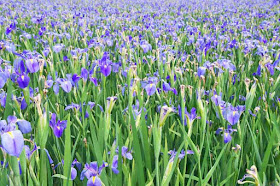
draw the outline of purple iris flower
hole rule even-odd
[[[49,160],[49,163],[52,164],[53,164],[53,160],[50,155],[47,149],[44,149],[44,150],[46,153]]]
[[[130,150],[129,152],[128,149],[126,146],[123,146],[122,149],[121,154],[122,152],[122,157],[126,159],[131,160],[133,159],[133,157]],[[112,171],[116,174],[120,173],[119,172],[118,167],[118,155],[116,155],[113,157],[112,166],[111,164]],[[117,147],[115,152],[118,153],[119,153],[119,147]],[[107,153],[109,154],[112,152]]]
[[[27,59],[26,62],[27,69],[28,69],[30,73],[34,73],[38,72],[40,67],[39,66],[39,62],[35,59]]]
[[[192,108],[190,114],[187,110],[187,108],[185,108],[184,124],[185,125],[187,125],[187,119],[189,123],[192,124],[195,119],[199,119],[201,118],[197,116],[196,112],[196,108]],[[182,112],[181,107],[182,106],[178,105],[178,113],[180,117],[181,119],[182,117]]]
[[[23,134],[28,133],[32,131],[32,128],[30,122],[29,122],[25,120],[18,120],[17,123],[19,129]]]
[[[256,72],[252,74],[255,76],[261,76],[261,65],[259,65]]]
[[[116,174],[120,173],[119,172],[118,167],[118,155],[115,155],[113,158],[112,164],[111,167],[112,171]]]
[[[91,162],[90,164],[86,163],[84,169],[81,173],[80,179],[83,180],[85,176],[88,179],[87,186],[101,186],[102,184],[102,182],[99,176],[101,173],[104,167],[108,167],[108,163],[104,162],[103,163],[99,168],[97,162]]]
[[[82,78],[76,74],[73,74],[72,79],[72,80],[75,84],[79,83],[77,82]]]
[[[98,83],[96,78],[92,77],[90,77],[90,81],[94,83],[95,86],[98,86]]]
[[[100,72],[106,77],[110,75],[112,68],[111,66],[112,62],[110,60],[109,55],[106,51],[103,55],[102,59],[99,62]]]
[[[236,129],[232,129],[232,128],[229,124],[228,129],[218,128],[216,131],[216,133],[217,135],[221,133],[222,131],[223,133],[223,135],[224,143],[228,143],[232,140],[232,136],[230,135],[234,132],[238,132],[237,131]]]
[[[106,77],[110,75],[111,71],[111,65],[105,64],[104,64],[100,66],[100,70],[102,74]]]
[[[0,127],[1,139],[2,147],[9,155],[19,157],[23,149],[24,145],[24,139],[21,131],[20,130],[16,130],[16,126],[15,123],[17,122],[17,118],[14,116],[8,116],[7,120],[8,122],[7,124],[6,120],[1,120],[0,123]]]
[[[186,154],[193,154],[195,153],[191,150],[187,150],[187,151],[186,153],[184,149],[182,149],[180,155],[179,153],[178,157],[180,160],[184,158]],[[170,160],[173,161],[174,161],[174,160],[176,156],[177,152],[174,148],[174,150],[170,150],[168,153],[170,156],[171,154]]]
[[[231,125],[235,125],[239,120],[240,116],[240,113],[238,111],[234,110],[229,110],[229,111],[226,115],[226,119]]]
[[[221,95],[222,94],[218,95],[215,93],[214,94],[211,98],[212,102],[214,102],[216,106],[219,106],[224,103],[223,102]]]
[[[74,166],[76,166],[80,171],[82,167],[80,166],[82,166],[80,162],[76,161],[78,160],[76,159],[72,162],[71,167],[71,180],[74,180],[75,179],[77,175],[77,171]]]
[[[7,76],[4,72],[0,72],[0,88],[3,88],[7,81]]]
[[[50,51],[49,49],[44,49],[43,52],[44,56],[47,57]]]
[[[53,90],[56,95],[59,93],[59,86],[57,82],[55,85],[54,83]]]
[[[115,73],[119,72],[119,69],[121,65],[121,63],[112,63],[112,71]]]
[[[127,159],[132,160],[133,158],[132,154],[130,153],[132,152],[127,150],[129,149],[125,146],[123,146],[122,149],[122,156]],[[119,153],[119,147],[117,147],[116,152],[117,153]]]
[[[195,119],[199,118],[198,119],[200,118],[198,116],[197,118],[196,109],[197,108],[192,108],[190,114],[187,110],[186,108],[185,111],[185,112],[188,119],[191,124]]]
[[[30,79],[28,75],[29,74],[24,74],[24,73],[18,76],[20,77],[17,78],[17,82],[20,88],[24,89],[25,88],[28,86]]]
[[[265,65],[268,70],[269,70],[271,76],[272,75],[273,77],[274,73],[274,68],[273,64],[268,63]]]
[[[61,82],[61,86],[64,91],[68,93],[72,90],[72,83],[68,80]]]
[[[206,67],[199,67],[197,71],[197,74],[199,78],[202,76],[204,76],[206,72]]]
[[[57,45],[53,46],[53,50],[55,53],[59,53],[64,47],[64,45],[62,44],[55,44]]]
[[[72,103],[64,108],[66,109],[64,110],[69,110],[70,109],[75,110],[73,109],[79,110],[80,109],[80,105],[78,104]]]
[[[69,61],[69,58],[66,56],[64,56],[63,59],[63,61]]]
[[[163,82],[163,90],[166,91],[170,91],[172,89],[168,83],[164,81]]]
[[[149,96],[153,95],[156,91],[156,85],[152,83],[148,84],[145,86],[145,89],[147,93]]]
[[[25,147],[26,156],[28,159],[29,161],[31,158],[31,157],[36,150],[38,150],[37,146],[38,145],[34,144],[33,150],[30,150],[29,146],[25,145],[24,147]]]
[[[23,149],[24,143],[24,139],[22,134],[21,131],[17,130],[13,130],[15,131],[4,132],[6,133],[1,134],[1,138],[2,146],[4,149],[9,155],[19,157]]]
[[[140,46],[143,50],[144,53],[146,53],[150,50],[152,50],[152,46],[147,42],[146,41],[142,41],[140,45]]]
[[[56,114],[54,113],[52,113],[50,123],[49,122],[51,129],[52,127],[55,136],[59,138],[62,136],[63,132],[67,125],[67,120],[59,121],[61,120],[56,121]]]
[[[83,68],[81,70],[81,76],[85,82],[87,80],[89,73],[87,69]]]

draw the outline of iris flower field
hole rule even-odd
[[[0,0],[0,162],[0,185],[23,186],[81,186],[145,186],[185,185],[190,186],[280,185],[280,0],[96,0],[73,0],[69,1],[47,0]]]

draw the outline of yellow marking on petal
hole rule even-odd
[[[24,75],[23,76],[22,74],[21,79],[24,80]]]
[[[14,138],[14,136],[12,132],[6,132],[12,137],[10,138]]]
[[[236,111],[233,111],[233,117],[236,113]]]
[[[60,130],[60,126],[57,126],[57,129]]]
[[[150,84],[150,88],[152,88],[153,84]]]
[[[92,180],[94,184],[95,182],[96,177],[94,176],[92,176]]]
[[[214,97],[217,98],[217,95],[215,93]]]

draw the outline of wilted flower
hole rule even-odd
[[[159,126],[161,127],[163,126],[165,121],[169,115],[170,113],[174,111],[174,109],[165,105],[161,107],[160,117],[159,122]]]
[[[255,185],[259,185],[259,182],[258,173],[257,169],[255,165],[254,165],[252,166],[251,167],[251,168],[246,170],[247,174],[244,175],[242,179],[238,180],[237,184],[238,183],[239,184],[243,184],[250,183]],[[250,178],[254,180],[255,181],[243,181],[247,178]]]

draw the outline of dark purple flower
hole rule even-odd
[[[106,77],[110,75],[111,71],[111,65],[105,64],[103,65],[101,65],[100,68],[101,73]]]
[[[163,90],[166,91],[170,91],[171,89],[170,85],[164,81],[163,84]]]
[[[79,83],[77,82],[82,78],[76,74],[73,74],[72,79],[72,80],[75,84]]]
[[[185,111],[188,121],[189,119],[190,124],[197,118],[198,118],[196,114],[196,108],[192,108],[190,114],[187,110],[186,108]]]
[[[53,160],[50,155],[47,149],[44,149],[44,150],[46,153],[49,160],[49,163],[52,164],[53,164]]]
[[[98,83],[96,78],[92,77],[90,77],[90,81],[94,83],[95,86],[98,86]]]
[[[89,73],[87,69],[83,68],[81,70],[81,76],[85,82],[87,80]]]
[[[24,89],[25,88],[28,86],[30,79],[28,75],[23,73],[24,74],[19,75],[18,79],[17,77],[17,82],[20,88]]]
[[[261,65],[259,65],[256,72],[252,74],[255,76],[261,76]]]
[[[56,121],[56,114],[54,113],[52,113],[50,122],[50,126],[53,130],[55,136],[59,138],[60,137],[62,136],[63,132],[67,125],[67,120],[59,121],[61,120]]]
[[[69,58],[66,56],[64,56],[63,59],[63,61],[69,61]]]
[[[112,164],[111,168],[114,173],[117,174],[119,173],[118,166],[118,155],[115,155],[113,158]]]

